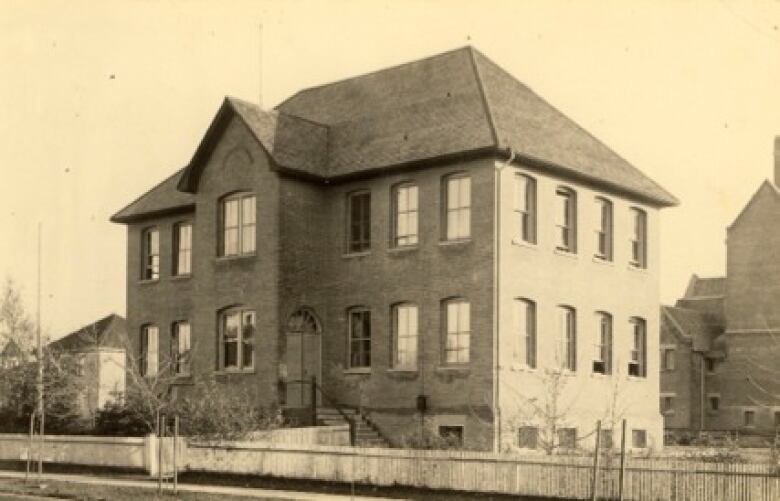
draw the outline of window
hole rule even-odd
[[[452,445],[461,446],[463,445],[463,426],[439,426],[439,436],[445,440]]]
[[[392,244],[396,247],[411,246],[418,244],[418,186],[411,184],[403,184],[398,186],[394,190],[393,202],[394,210],[394,231]]]
[[[528,175],[522,174],[515,174],[515,180],[514,203],[514,210],[517,217],[517,228],[519,232],[519,237],[523,242],[534,244],[536,243],[536,180]]]
[[[256,247],[256,199],[255,194],[239,193],[223,198],[221,205],[221,224],[222,228],[221,256],[228,256],[249,255],[254,254]]]
[[[611,429],[603,429],[600,433],[600,449],[612,449],[614,444],[613,443],[613,433]]]
[[[674,414],[674,395],[661,395],[660,400],[661,414]]]
[[[595,199],[600,217],[599,226],[596,231],[596,257],[608,261],[612,261],[613,233],[613,207],[611,202],[604,198],[598,197]]]
[[[347,251],[351,253],[367,252],[370,248],[370,213],[371,201],[369,192],[357,192],[349,195],[347,200],[348,210],[348,234]]]
[[[519,363],[525,364],[528,368],[536,368],[536,306],[534,302],[529,300],[520,298],[515,300],[515,313],[514,317],[515,325],[515,331],[517,336],[516,351],[514,355],[514,360]]]
[[[647,218],[645,212],[636,208],[632,208],[633,230],[633,235],[631,239],[631,264],[637,268],[647,268]]]
[[[573,253],[576,252],[576,193],[568,188],[560,187],[556,191],[557,202],[558,204],[556,211],[556,223],[558,238],[556,246],[560,250]]]
[[[417,366],[418,330],[418,309],[416,305],[408,304],[400,304],[393,307],[394,356],[393,357],[392,366],[397,369],[408,370],[416,370]]]
[[[155,280],[159,279],[160,267],[159,238],[159,232],[157,228],[151,228],[145,230],[142,235],[142,246],[143,250],[142,263],[142,280]]]
[[[708,374],[714,374],[716,366],[716,362],[714,358],[705,358],[706,370]]]
[[[349,368],[369,368],[371,365],[371,318],[369,310],[362,308],[354,308],[348,311],[349,335]]]
[[[593,373],[611,374],[612,348],[612,318],[609,314],[602,312],[596,312],[598,329],[596,334],[597,338],[597,342],[595,346],[595,354],[593,364]]]
[[[445,234],[446,240],[453,240],[466,239],[470,237],[470,218],[471,208],[470,177],[463,174],[459,174],[446,177],[446,189],[444,194],[446,201],[445,226]]]
[[[644,319],[633,317],[630,321],[633,336],[633,347],[630,353],[630,358],[628,366],[628,374],[631,376],[642,377],[646,377],[646,325]]]
[[[464,363],[468,363],[470,355],[470,303],[462,299],[453,299],[445,302],[445,317],[444,322],[446,326],[445,336],[444,357],[445,363],[451,364]]]
[[[708,398],[710,411],[715,412],[719,411],[719,407],[720,397],[715,395],[710,395]]]
[[[141,328],[139,370],[142,376],[152,377],[157,375],[159,364],[159,334],[157,326],[153,325],[146,325]]]
[[[256,315],[254,310],[244,309],[232,309],[223,313],[221,317],[221,346],[220,368],[224,370],[252,370],[254,366],[254,339],[256,327]]]
[[[528,426],[524,426],[519,428],[518,433],[518,445],[520,448],[535,449],[538,447],[538,430],[536,427]]]
[[[173,324],[171,343],[172,360],[175,375],[190,375],[190,369],[191,333],[190,324],[186,321],[180,321]]]
[[[191,274],[192,250],[192,223],[179,223],[174,226],[174,275],[178,276]]]
[[[567,449],[575,449],[577,440],[577,433],[576,428],[559,428],[557,431],[558,445],[560,448]]]
[[[558,309],[560,341],[562,346],[561,348],[562,360],[562,367],[567,370],[572,371],[576,371],[576,319],[575,310],[568,306],[559,306]]]
[[[634,429],[632,432],[632,448],[647,448],[647,435],[646,430]]]
[[[664,348],[662,351],[662,370],[669,371],[675,370],[676,353],[674,348]]]
[[[743,425],[746,427],[751,427],[755,425],[755,411],[753,410],[745,410],[743,414]]]

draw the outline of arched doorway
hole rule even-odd
[[[286,407],[291,408],[308,407],[311,403],[311,387],[307,384],[295,383],[299,381],[310,381],[313,375],[320,381],[321,375],[321,355],[320,351],[321,335],[321,325],[313,311],[307,308],[301,308],[293,313],[288,319],[286,326],[285,345],[285,363],[287,371],[286,380]]]

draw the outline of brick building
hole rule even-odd
[[[566,400],[566,441],[577,444],[603,415],[617,386],[630,396],[627,413],[638,447],[661,436],[658,408],[658,210],[676,203],[675,198],[479,52],[469,47],[299,92],[270,111],[227,97],[188,164],[112,217],[128,227],[127,305],[129,330],[148,372],[158,370],[164,357],[171,357],[185,384],[190,374],[214,371],[227,387],[249,388],[258,404],[283,402],[289,414],[308,405],[308,393],[292,382],[315,376],[331,399],[360,409],[392,443],[420,427],[460,437],[468,448],[531,446],[541,417],[526,410],[549,393],[543,380],[548,369],[562,373],[561,398]]]
[[[732,431],[740,434],[772,437],[780,427],[780,286],[780,264],[777,259],[777,250],[780,246],[780,232],[776,220],[780,205],[780,137],[775,139],[775,182],[765,181],[727,230],[727,257],[725,278],[700,279],[694,275],[684,297],[679,300],[674,308],[662,307],[661,356],[661,406],[667,430],[675,434],[704,431]]]

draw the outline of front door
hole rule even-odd
[[[287,322],[285,361],[287,375],[285,379],[286,397],[286,407],[292,408],[308,407],[311,403],[312,388],[310,382],[314,376],[320,384],[321,373],[320,346],[321,335],[320,325],[313,313],[307,309],[301,309],[294,313]]]

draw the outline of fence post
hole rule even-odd
[[[33,441],[35,426],[35,412],[32,412],[30,418],[30,427],[28,448],[26,465],[25,482],[27,482],[29,477],[33,447]]]
[[[174,427],[173,450],[173,488],[174,494],[177,494],[178,478],[177,451],[179,443],[179,416],[175,414],[174,419]]]
[[[592,475],[591,498],[592,501],[596,501],[597,497],[597,487],[599,467],[600,442],[601,438],[601,420],[597,421],[596,437],[596,441],[594,455],[594,461]]]
[[[310,384],[311,388],[310,396],[311,402],[310,401],[311,412],[312,426],[317,426],[317,384],[316,375],[312,375]]]
[[[619,501],[623,501],[624,497],[624,481],[625,477],[626,455],[626,440],[627,422],[625,418],[622,421],[621,446],[621,459],[619,477]]]
[[[156,439],[157,447],[157,487],[158,493],[162,493],[162,440],[163,432],[160,413],[158,410],[157,415],[157,441]]]

